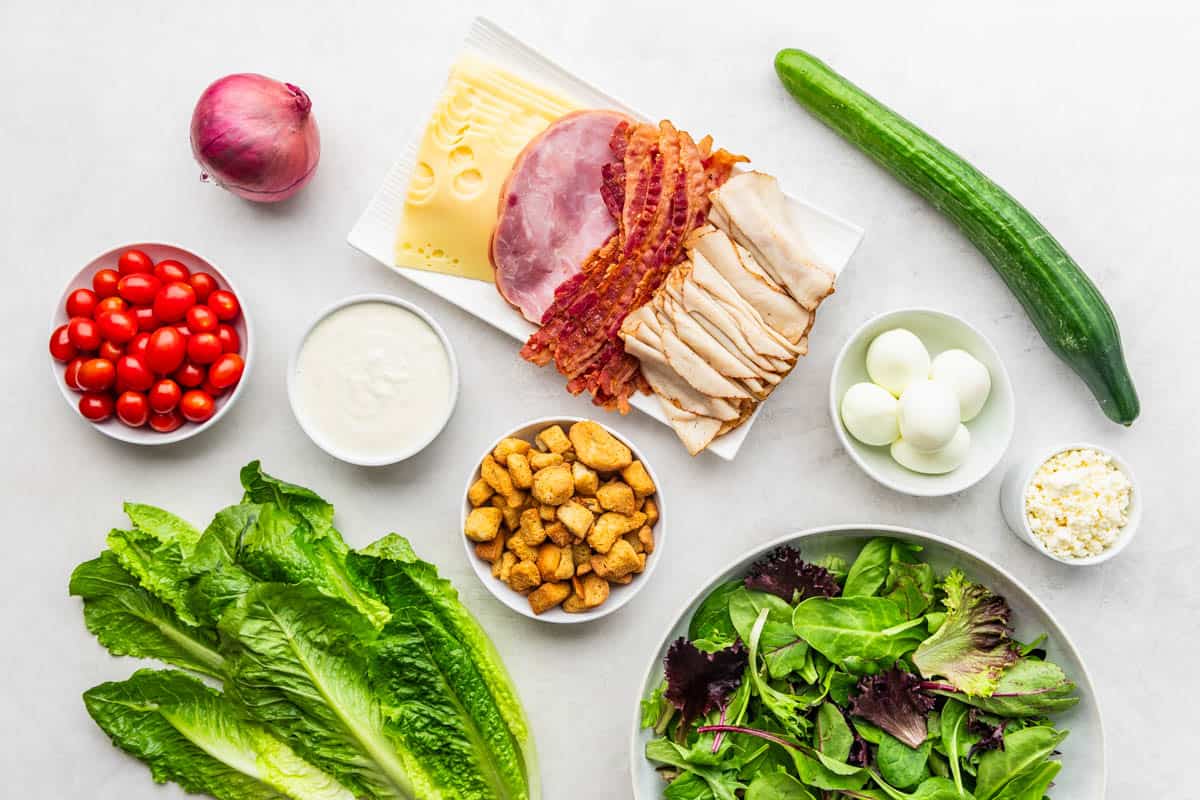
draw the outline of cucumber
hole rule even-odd
[[[866,153],[956,223],[993,266],[1020,302],[1044,340],[1085,382],[1110,420],[1129,426],[1139,415],[1139,400],[1126,364],[1115,318],[1098,289],[1042,224],[1008,193],[945,146],[846,80],[818,59],[800,50],[784,49],[775,56],[775,69],[787,90],[809,112]]]

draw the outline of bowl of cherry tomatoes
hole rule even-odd
[[[251,362],[251,328],[236,289],[225,275],[204,258],[177,246],[159,243],[140,243],[112,249],[92,260],[70,282],[52,316],[49,349],[54,376],[70,408],[104,435],[145,446],[185,440],[218,422],[238,398]]]

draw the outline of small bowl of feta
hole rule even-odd
[[[1008,526],[1016,537],[1053,560],[1073,566],[1095,565],[1113,558],[1129,544],[1139,526],[1143,504],[1130,466],[1112,451],[1090,443],[1075,443],[1043,450],[1009,468],[1002,483],[1000,496],[1001,510]]]
[[[915,496],[944,496],[967,490],[993,470],[1006,452],[1014,430],[1015,408],[1012,386],[998,352],[980,331],[953,314],[931,309],[913,308],[887,312],[869,320],[850,336],[836,358],[828,392],[834,430],[850,458],[874,480],[896,491]]]

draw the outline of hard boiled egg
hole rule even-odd
[[[943,474],[953,471],[965,461],[970,448],[970,433],[964,425],[959,423],[950,441],[943,449],[932,452],[924,452],[912,447],[910,443],[903,438],[897,440],[891,445],[890,452],[893,459],[906,468],[916,472],[927,474]]]
[[[922,341],[908,329],[898,328],[879,334],[869,345],[866,356],[866,368],[871,380],[898,398],[912,382],[927,379],[930,368],[930,356]]]
[[[851,386],[844,395],[841,406],[841,415],[848,431],[857,439],[865,444],[875,446],[889,445],[899,437],[898,402],[888,391],[872,383],[863,382]]]
[[[947,446],[955,435],[959,426],[960,408],[958,398],[947,383],[923,379],[909,384],[899,398],[899,425],[901,436],[909,446],[916,450],[931,453]]]
[[[991,385],[990,375],[986,367],[977,359],[962,349],[952,349],[941,353],[933,359],[930,371],[930,378],[951,387],[958,399],[960,407],[960,422],[966,422],[977,416],[984,406],[990,393]]]

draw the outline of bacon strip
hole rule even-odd
[[[618,232],[583,263],[582,271],[559,286],[538,330],[527,342],[520,355],[539,366],[553,361],[573,394],[591,392],[595,405],[628,413],[630,396],[636,391],[650,392],[637,359],[627,353],[618,332],[626,316],[649,301],[671,270],[684,256],[683,242],[691,231],[704,223],[710,209],[709,192],[727,180],[735,164],[746,159],[723,150],[711,151],[711,136],[696,144],[686,132],[679,131],[667,120],[658,125],[621,123],[615,130],[610,145],[614,159],[602,168],[601,195],[618,225]]]

